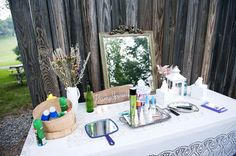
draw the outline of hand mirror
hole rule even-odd
[[[117,131],[118,131],[118,127],[113,120],[109,119],[102,119],[104,120],[100,120],[89,123],[85,125],[85,130],[89,137],[94,138],[102,137],[105,136],[107,140],[110,145],[114,145],[115,143],[109,135]]]

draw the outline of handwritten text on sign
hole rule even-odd
[[[126,101],[129,99],[129,89],[133,86],[131,85],[126,85],[124,86],[120,86],[111,88],[101,91],[94,93],[93,92],[94,104],[97,105],[108,104],[121,102]]]

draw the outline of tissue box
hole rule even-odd
[[[191,88],[191,97],[197,99],[202,99],[206,97],[207,96],[206,93],[207,89],[207,85],[198,86],[194,85],[192,85]]]
[[[156,101],[157,105],[161,107],[162,108],[168,107],[167,106],[167,105],[169,102],[171,98],[171,94],[168,92],[164,92],[159,89],[157,89],[156,92]]]

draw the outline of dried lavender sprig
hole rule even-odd
[[[75,85],[75,86],[79,84],[80,83],[82,78],[83,78],[85,69],[88,61],[90,57],[91,53],[92,52],[89,52],[87,57],[83,65],[83,67],[81,71],[79,77],[78,75],[78,80]]]

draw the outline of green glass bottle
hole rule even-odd
[[[87,85],[86,100],[86,109],[88,113],[90,113],[94,111],[94,105],[93,96],[89,85]]]

